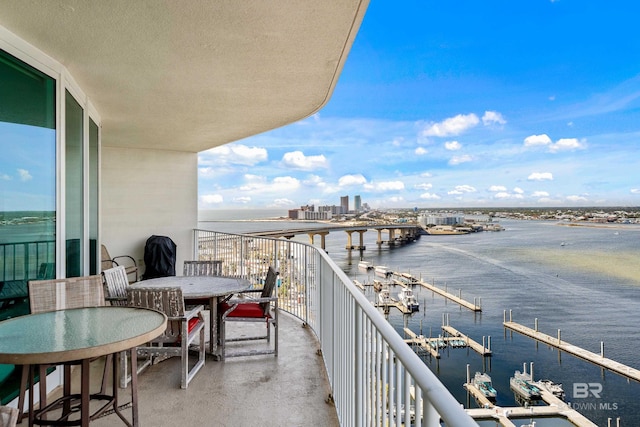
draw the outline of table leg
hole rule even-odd
[[[217,351],[217,347],[218,335],[216,328],[217,322],[217,297],[211,297],[209,302],[210,310],[210,334],[209,353],[215,356]]]
[[[132,421],[133,427],[139,427],[138,414],[138,407],[137,384],[137,351],[135,347],[130,350],[131,379]]]
[[[81,365],[81,427],[88,427],[90,420],[90,359],[83,359]]]

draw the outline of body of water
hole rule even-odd
[[[556,337],[559,328],[563,340],[596,353],[600,353],[600,343],[604,342],[605,356],[635,368],[640,368],[638,353],[640,341],[640,226],[595,227],[562,225],[554,222],[503,220],[503,232],[488,232],[457,236],[423,236],[415,242],[400,247],[376,246],[377,232],[365,232],[366,251],[346,251],[346,232],[335,232],[326,237],[326,248],[330,256],[351,277],[362,281],[373,280],[373,272],[366,273],[356,267],[360,258],[426,279],[470,301],[481,297],[483,312],[474,313],[422,288],[414,288],[421,306],[419,312],[406,316],[393,309],[388,318],[402,336],[405,325],[426,336],[440,335],[443,314],[447,314],[451,325],[477,341],[490,336],[493,356],[485,359],[468,348],[443,350],[441,360],[422,355],[424,361],[439,377],[457,399],[468,407],[475,407],[462,386],[466,379],[466,365],[470,364],[471,376],[476,370],[489,373],[498,392],[497,405],[516,406],[515,397],[509,386],[509,376],[533,362],[535,379],[547,378],[563,385],[567,400],[598,425],[606,426],[609,418],[620,418],[623,426],[640,425],[640,406],[635,398],[640,392],[640,384],[520,335],[505,330],[502,325],[504,311],[512,311],[514,321],[533,328],[537,318],[540,331]],[[225,221],[222,213],[218,220],[201,222],[200,228],[228,232],[275,230],[302,226],[299,221],[253,222]],[[602,389],[598,396],[583,397],[573,393],[574,385],[582,383],[600,384]],[[568,425],[549,420],[537,420],[536,425]],[[370,287],[366,292],[372,301],[377,297]],[[397,297],[400,287],[391,288],[392,296]],[[307,235],[296,237],[300,241],[309,243]],[[264,218],[282,215],[265,216],[259,210],[253,214]]]

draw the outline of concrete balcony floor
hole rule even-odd
[[[279,354],[229,358],[225,362],[216,361],[208,355],[205,364],[186,389],[180,389],[180,357],[173,357],[148,368],[138,376],[138,389],[140,425],[148,427],[169,426],[339,426],[338,420],[334,405],[326,403],[330,390],[322,358],[316,353],[319,346],[314,334],[307,328],[303,328],[300,320],[286,314],[279,314]],[[92,426],[112,426],[123,425],[115,413],[93,421]],[[92,391],[97,391],[102,375],[102,368],[99,363],[93,363],[92,370]],[[246,328],[248,324],[230,321],[228,328],[228,337],[238,333],[238,328]],[[119,390],[121,402],[130,402],[130,387]],[[259,342],[242,342],[234,345],[254,346]],[[125,409],[124,413],[128,420],[132,411]],[[190,361],[198,359],[194,352],[190,357]],[[73,385],[79,384],[79,378],[75,378]],[[21,425],[27,425],[26,418]]]

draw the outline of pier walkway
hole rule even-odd
[[[532,384],[539,386],[541,398],[547,405],[533,405],[526,407],[501,407],[497,406],[485,396],[475,387],[470,382],[466,382],[463,386],[474,398],[482,408],[466,409],[466,412],[476,420],[487,419],[494,419],[505,427],[516,427],[522,424],[523,419],[535,417],[561,417],[565,418],[577,427],[597,427],[597,425],[571,407],[565,402],[554,395],[544,387],[540,386],[536,381]],[[519,419],[517,425],[511,420]]]
[[[433,284],[430,284],[420,279],[418,282],[419,285],[452,301],[466,308],[475,312],[482,312],[481,304],[472,303],[461,298],[461,296],[457,296],[437,287]]]
[[[453,337],[463,340],[468,346],[479,354],[483,356],[492,356],[490,336],[488,338],[488,344],[486,348],[484,344],[485,338],[483,335],[483,343],[481,344],[470,338],[453,327],[448,324],[448,317],[447,320],[447,324],[442,326],[442,330],[446,333]]]
[[[504,327],[530,337],[559,349],[567,353],[578,357],[633,380],[640,382],[640,370],[631,367],[611,359],[604,357],[603,351],[599,354],[591,352],[585,349],[561,340],[560,331],[558,329],[558,336],[554,337],[540,332],[536,329],[532,329],[512,321],[506,321],[506,311],[505,314],[505,320],[503,323]]]

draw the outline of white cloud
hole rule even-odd
[[[6,174],[0,174],[0,180],[10,181],[12,179],[11,176],[10,176]]]
[[[372,191],[397,191],[404,190],[405,187],[403,181],[388,181],[386,182],[372,183],[364,185],[365,189]]]
[[[455,151],[461,149],[462,146],[461,145],[458,141],[449,141],[444,144],[446,149],[451,151]]]
[[[218,194],[209,194],[205,195],[201,195],[201,201],[206,205],[216,204],[220,204],[224,202],[223,196]]]
[[[434,194],[427,192],[420,195],[421,200],[422,199],[431,200],[437,200],[441,197],[436,194]]]
[[[529,175],[527,179],[533,181],[540,181],[553,180],[553,176],[552,173],[548,172],[534,172]]]
[[[293,177],[287,176],[282,177],[278,177],[274,178],[271,187],[270,185],[270,190],[275,191],[289,191],[294,190],[300,187],[300,181]]]
[[[282,159],[282,164],[287,167],[304,170],[312,170],[320,168],[326,168],[328,164],[326,157],[323,155],[309,156],[305,156],[304,152],[298,151],[291,152],[285,153]]]
[[[360,185],[364,184],[368,181],[366,179],[363,175],[359,174],[353,175],[349,174],[351,175],[345,175],[339,178],[338,183],[339,186],[344,187],[342,186]]]
[[[524,193],[524,189],[523,191],[522,189],[518,187],[514,187],[513,192],[517,194],[522,194]]]
[[[584,196],[570,195],[572,196],[567,196],[566,199],[573,202],[582,201],[587,201],[587,198],[583,197]]]
[[[432,123],[425,129],[423,131],[422,136],[428,136],[445,137],[458,135],[480,123],[478,118],[474,113],[466,115],[459,114],[454,117],[448,118],[441,122],[437,123]]]
[[[429,151],[422,147],[417,147],[415,150],[415,154],[418,155],[424,155],[428,153],[428,152]]]
[[[22,169],[17,169],[18,175],[19,173],[20,180],[24,182],[29,181],[33,178],[32,177],[28,170]]]
[[[549,193],[545,191],[535,191],[532,193],[532,197],[548,197],[549,195]]]
[[[250,203],[252,199],[251,198],[251,197],[246,196],[248,197],[237,197],[232,199],[232,200],[234,203],[245,204]]]
[[[640,194],[640,188],[634,188],[630,189],[630,192],[633,194]]]
[[[509,193],[505,192],[497,192],[493,197],[497,199],[507,199],[511,197],[511,196]]]
[[[502,125],[506,124],[506,121],[503,116],[499,113],[495,111],[486,111],[483,116],[482,119],[483,125],[488,126],[494,124]]]
[[[458,185],[452,190],[447,193],[450,195],[460,195],[466,193],[472,193],[477,191],[475,188],[469,185]]]
[[[432,188],[432,184],[430,183],[422,183],[414,186],[414,188],[422,190],[428,190]]]
[[[507,190],[506,187],[497,185],[493,185],[489,187],[489,191],[496,192],[498,192],[503,191],[503,192]]]
[[[554,144],[549,147],[549,151],[554,153],[560,151],[572,151],[578,149],[583,149],[585,146],[585,140],[580,141],[575,138],[563,138],[565,139],[560,139]]]
[[[546,146],[552,143],[552,141],[549,137],[549,136],[545,134],[540,134],[542,135],[533,135],[529,136],[524,139],[524,146],[527,147],[542,146]]]
[[[200,165],[209,165],[218,166],[221,164],[238,164],[251,166],[263,161],[267,161],[267,149],[256,147],[251,147],[241,144],[226,144],[201,152],[198,159]]]
[[[466,155],[455,156],[450,159],[448,163],[450,165],[457,165],[463,163],[472,161],[472,157],[470,155],[464,154]]]
[[[323,187],[327,185],[323,178],[317,175],[310,175],[307,179],[303,181],[303,184],[306,185],[310,186]]]
[[[420,177],[424,177],[429,178],[433,176],[430,172],[424,172],[420,174]]]

